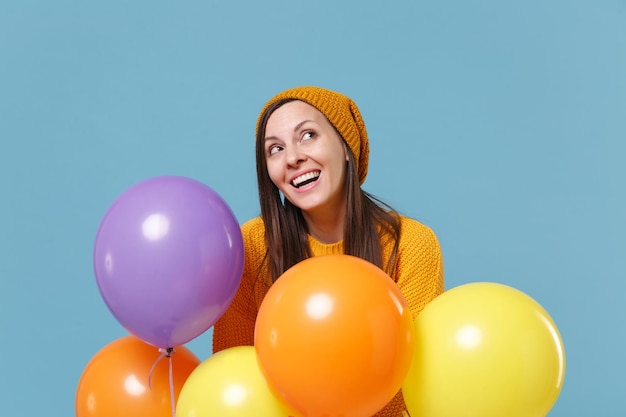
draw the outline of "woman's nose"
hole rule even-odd
[[[305,160],[305,157],[296,146],[292,146],[287,149],[287,163],[290,165],[297,165]]]

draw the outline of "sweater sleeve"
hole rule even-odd
[[[254,346],[254,333],[256,317],[258,310],[258,292],[257,288],[261,264],[264,256],[263,222],[257,218],[249,221],[241,227],[244,244],[244,265],[242,277],[238,290],[231,304],[214,326],[213,333],[213,353],[235,346]]]
[[[398,285],[409,305],[413,319],[424,309],[426,305],[444,291],[444,276],[443,259],[438,239],[432,230],[426,226],[412,219],[403,218],[402,229],[395,277]]]

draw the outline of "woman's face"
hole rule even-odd
[[[347,154],[348,150],[344,142],[324,115],[314,107],[301,101],[292,101],[281,106],[271,114],[266,125],[264,147],[268,173],[271,180],[292,204],[309,214],[330,209],[332,213],[345,206],[345,182]]]

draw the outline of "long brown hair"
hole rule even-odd
[[[268,173],[264,145],[266,124],[269,117],[277,108],[295,99],[285,99],[276,102],[269,106],[259,120],[256,141],[256,160],[259,200],[265,228],[266,258],[271,281],[278,279],[287,269],[312,255],[307,236],[308,228],[300,209],[281,196],[279,189],[271,180]],[[361,189],[358,177],[355,160],[350,148],[346,147],[348,151],[346,178],[347,206],[343,241],[344,253],[364,259],[376,265],[393,277],[397,256],[401,225],[398,213],[391,207],[376,197]],[[389,243],[393,244],[389,259],[383,259],[382,248]]]

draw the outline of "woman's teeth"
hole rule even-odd
[[[316,172],[309,172],[297,177],[296,178],[292,180],[292,185],[297,188],[298,188],[309,183],[314,181],[318,179],[320,172],[318,171],[314,171]]]

